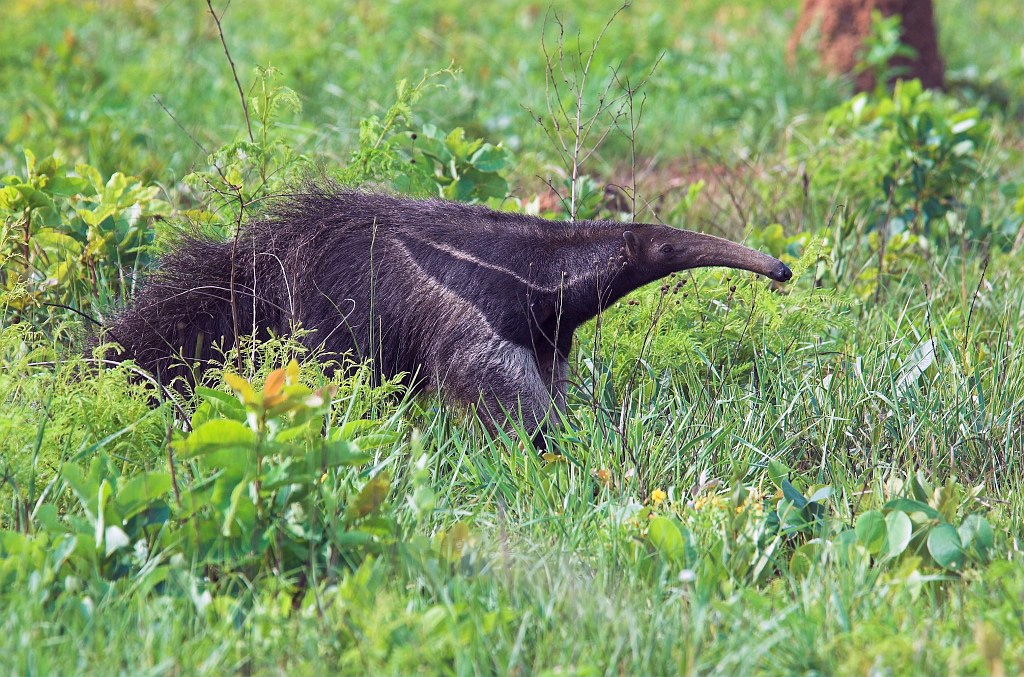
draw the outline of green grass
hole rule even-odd
[[[640,185],[661,218],[745,239],[792,262],[798,278],[779,291],[745,276],[697,273],[676,291],[641,290],[579,335],[566,427],[553,435],[558,454],[537,457],[514,440],[488,438],[474,422],[427,397],[413,402],[356,378],[331,380],[308,362],[301,376],[310,387],[337,386],[332,405],[273,418],[256,399],[236,406],[218,378],[191,423],[268,415],[254,442],[187,459],[183,414],[168,404],[157,406],[125,368],[89,370],[74,356],[83,327],[55,308],[23,307],[26,288],[46,300],[108,298],[121,288],[112,264],[50,287],[25,274],[17,241],[0,238],[0,480],[0,670],[14,674],[324,674],[1013,674],[1024,670],[1023,567],[1024,297],[1014,239],[1022,223],[1020,25],[1011,2],[937,3],[944,53],[956,84],[949,98],[923,108],[940,117],[977,105],[985,135],[968,154],[978,167],[944,178],[950,214],[892,233],[880,257],[878,224],[899,214],[876,195],[890,139],[868,125],[828,128],[822,120],[850,95],[846,82],[820,74],[809,50],[792,70],[782,56],[796,2],[688,3],[684,13],[644,0],[622,13],[610,27],[594,63],[600,79],[612,63],[637,78],[662,58],[649,82],[637,146]],[[218,201],[184,176],[209,165],[179,123],[211,152],[245,135],[240,105],[215,27],[202,3],[12,1],[0,26],[0,169],[23,177],[22,148],[158,183],[172,208],[154,244],[189,220],[216,226]],[[559,170],[555,149],[529,110],[544,110],[543,4],[334,2],[294,4],[232,2],[224,33],[246,87],[254,66],[275,65],[304,108],[272,120],[272,139],[328,168],[343,165],[357,148],[359,121],[393,105],[396,81],[453,64],[463,71],[413,104],[409,129],[431,123],[512,148],[517,162],[506,172],[512,194],[527,204]],[[152,480],[149,527],[106,513],[99,540],[86,476],[95,458],[116,504],[132,477]],[[994,532],[992,546],[945,567],[929,542],[940,524],[962,526],[969,515],[981,516]],[[914,516],[913,539],[890,558],[864,533],[874,510]],[[628,177],[633,148],[614,131],[585,169],[602,186]],[[555,5],[569,35],[592,41],[616,6],[593,2],[586,13]],[[250,452],[288,483],[245,475],[235,499],[210,488]],[[300,472],[323,448],[324,425],[351,458],[322,474]],[[245,374],[259,385],[295,348],[279,341],[264,348],[270,362]],[[940,517],[892,507],[900,497],[932,505]],[[5,237],[21,235],[20,212],[2,212]],[[58,229],[75,213],[77,196],[53,211]],[[826,487],[832,491],[802,513],[790,505]],[[112,524],[132,534],[128,547],[110,549]],[[388,476],[387,495],[368,499],[366,486]],[[594,214],[618,217],[614,204],[597,200]],[[175,491],[161,484],[173,468]]]

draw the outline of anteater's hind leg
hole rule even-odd
[[[512,435],[520,424],[539,449],[544,449],[543,428],[551,422],[554,406],[550,389],[541,374],[535,355],[528,348],[512,342],[495,338],[479,346],[455,356],[443,386],[448,395],[467,405],[477,405],[482,420],[492,432],[503,430]]]

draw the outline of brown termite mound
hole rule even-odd
[[[792,272],[777,259],[720,238],[659,225],[589,221],[570,224],[438,200],[412,200],[319,184],[282,198],[242,228],[235,242],[189,238],[161,260],[131,304],[109,322],[109,336],[125,348],[118,359],[131,359],[167,384],[179,379],[191,384],[222,348],[234,345],[236,326],[240,334],[282,335],[302,326],[301,342],[325,358],[371,359],[377,377],[389,378],[402,374],[411,390],[437,390],[447,402],[479,408],[489,428],[513,430],[515,420],[541,444],[540,430],[564,407],[568,358],[575,330],[625,294],[671,273],[697,267],[720,266],[752,271],[779,281],[789,280]]]

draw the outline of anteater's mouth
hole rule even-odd
[[[779,282],[788,282],[792,277],[792,271],[787,265],[779,261],[776,270],[768,277]]]

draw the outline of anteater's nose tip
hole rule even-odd
[[[790,268],[780,261],[775,274],[771,277],[780,282],[784,282],[789,281],[792,277],[792,272]]]

